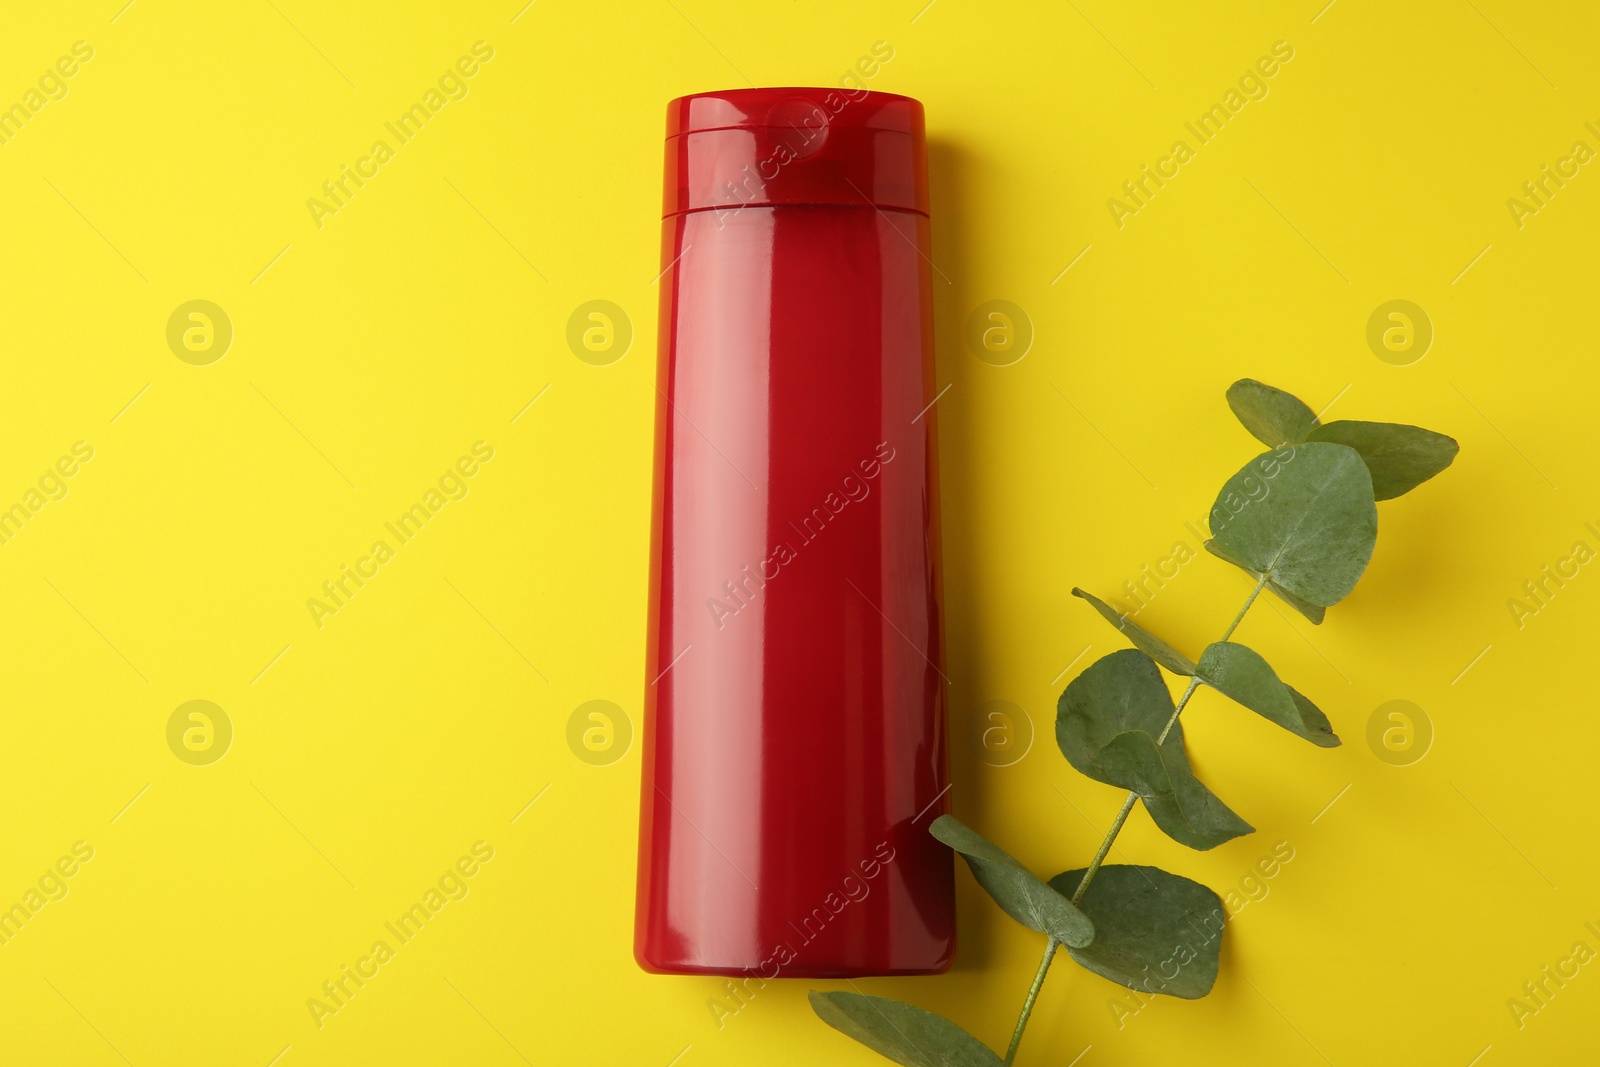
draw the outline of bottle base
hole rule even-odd
[[[953,965],[955,954],[953,947],[940,958],[925,962],[879,965],[838,961],[807,960],[797,957],[785,965],[774,958],[741,962],[696,962],[680,960],[653,959],[637,949],[634,954],[638,966],[648,973],[666,975],[738,977],[768,980],[783,978],[828,979],[938,975],[948,972]]]
[[[920,974],[944,974],[955,964],[954,952],[951,957],[930,965],[906,966],[855,966],[803,965],[798,960],[788,966],[779,966],[774,974],[771,960],[758,961],[746,967],[735,963],[658,963],[635,956],[639,968],[651,974],[685,974],[689,976],[726,977],[759,977],[765,981],[787,977],[835,977],[908,977]]]

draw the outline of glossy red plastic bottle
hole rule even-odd
[[[669,105],[662,265],[654,526],[635,956],[651,972],[800,977],[940,973],[954,953],[953,855],[927,832],[947,803],[946,710],[942,651],[930,268],[923,110],[917,100],[859,89],[745,89],[679,98]]]

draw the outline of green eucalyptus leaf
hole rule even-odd
[[[1323,606],[1311,604],[1289,592],[1269,579],[1266,588],[1313,623],[1319,625],[1324,621],[1326,610]],[[1237,560],[1230,557],[1210,539],[1204,542],[1205,548],[1214,555],[1242,569],[1259,581],[1261,574]]]
[[[1080,904],[1096,925],[1097,936],[1091,946],[1067,949],[1080,966],[1134,990],[1194,999],[1207,995],[1215,982],[1226,914],[1221,897],[1204,885],[1151,866],[1109,865],[1100,868]],[[1064,892],[1075,892],[1086,870],[1080,868],[1051,878],[1051,884]]]
[[[1254,830],[1193,775],[1185,754],[1173,748],[1173,737],[1158,748],[1154,737],[1141,731],[1131,731],[1118,735],[1101,751],[1101,763],[1114,782],[1139,793],[1154,822],[1171,838],[1189,847],[1203,852]]]
[[[1174,709],[1171,694],[1150,657],[1135,649],[1123,649],[1099,658],[1069,684],[1058,702],[1057,734],[1064,754],[1083,772],[1104,782],[1095,769],[1094,754],[1115,736],[1126,731],[1140,731],[1159,737]],[[1169,741],[1183,728],[1181,722],[1174,725]]]
[[[1057,744],[1072,766],[1088,777],[1138,793],[1157,825],[1172,838],[1194,849],[1206,850],[1254,830],[1195,778],[1184,750],[1182,724],[1175,721],[1163,744],[1157,743],[1175,708],[1156,663],[1142,651],[1128,648],[1101,658],[1071,682],[1058,701]]]
[[[1247,377],[1236,382],[1227,390],[1226,397],[1231,409],[1249,432],[1269,447],[1276,448],[1304,442],[1311,431],[1319,425],[1316,414],[1299,399],[1286,392]]]
[[[1342,444],[1355,449],[1361,455],[1371,474],[1375,499],[1380,501],[1403,495],[1450,466],[1459,450],[1457,442],[1448,436],[1407,424],[1342,420],[1319,426],[1310,433],[1309,440]]]
[[[813,1010],[827,1024],[883,1056],[905,1067],[1003,1067],[1004,1061],[984,1044],[957,1025],[941,1016],[893,999],[841,991],[810,990],[808,996]]]
[[[966,858],[976,880],[1006,913],[1024,925],[1071,946],[1087,945],[1094,937],[1094,927],[1077,907],[996,845],[952,816],[942,815],[932,823],[930,833]]]
[[[1242,705],[1301,737],[1323,747],[1337,747],[1340,743],[1325,715],[1308,700],[1281,681],[1272,668],[1259,654],[1244,645],[1232,642],[1217,642],[1204,649],[1198,665],[1198,674],[1201,680]]]
[[[1220,555],[1268,578],[1286,591],[1316,606],[1331,606],[1349,594],[1369,563],[1376,540],[1377,518],[1370,474],[1359,453],[1344,445],[1313,441],[1264,454],[1248,464],[1225,483],[1211,512],[1212,542]]]
[[[1134,646],[1143,651],[1167,670],[1182,676],[1192,676],[1195,672],[1195,663],[1163,640],[1150,633],[1108,604],[1082,589],[1074,587],[1071,594],[1088,602],[1096,611],[1120,630]]]

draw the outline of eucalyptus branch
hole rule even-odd
[[[1082,966],[1113,982],[1144,993],[1196,998],[1207,995],[1216,980],[1226,914],[1220,896],[1202,884],[1154,867],[1104,863],[1115,841],[1140,800],[1160,830],[1190,849],[1209,850],[1254,830],[1195,776],[1176,726],[1185,707],[1202,684],[1320,748],[1340,744],[1324,712],[1282,680],[1261,655],[1231,639],[1263,590],[1269,590],[1315,624],[1353,589],[1373,554],[1377,529],[1376,502],[1406,493],[1451,465],[1458,447],[1449,437],[1406,424],[1344,421],[1322,424],[1310,407],[1281,390],[1245,378],[1228,389],[1228,403],[1245,427],[1268,448],[1227,481],[1213,504],[1207,551],[1249,573],[1256,583],[1222,636],[1194,660],[1082,589],[1073,589],[1134,646],[1103,656],[1069,683],[1057,706],[1056,743],[1070,764],[1089,778],[1127,790],[1123,803],[1088,867],[1041,880],[993,843],[948,814],[934,821],[930,831],[964,857],[979,884],[1010,917],[1048,938],[1003,1059],[955,1023],[900,1001],[843,991],[811,993],[811,1004],[824,1021],[894,1061],[919,1067],[959,1063],[967,1067],[1006,1067],[1013,1064],[1045,978],[1061,946]],[[1161,670],[1188,679],[1176,703]]]
[[[1076,905],[1080,903],[1139,797],[1136,791],[1130,790],[1119,812],[1072,896],[1072,903]],[[1190,699],[1201,683],[1198,673],[1192,677],[1157,739],[1158,746],[1164,743]],[[1230,638],[1267,583],[1268,577],[1262,575],[1220,640],[1224,643]]]

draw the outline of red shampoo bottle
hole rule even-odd
[[[635,956],[647,971],[793,978],[939,973],[954,954],[953,855],[927,832],[948,801],[945,692],[941,626],[929,233],[923,111],[917,100],[860,89],[744,89],[683,97],[669,104],[662,261],[654,519]]]

